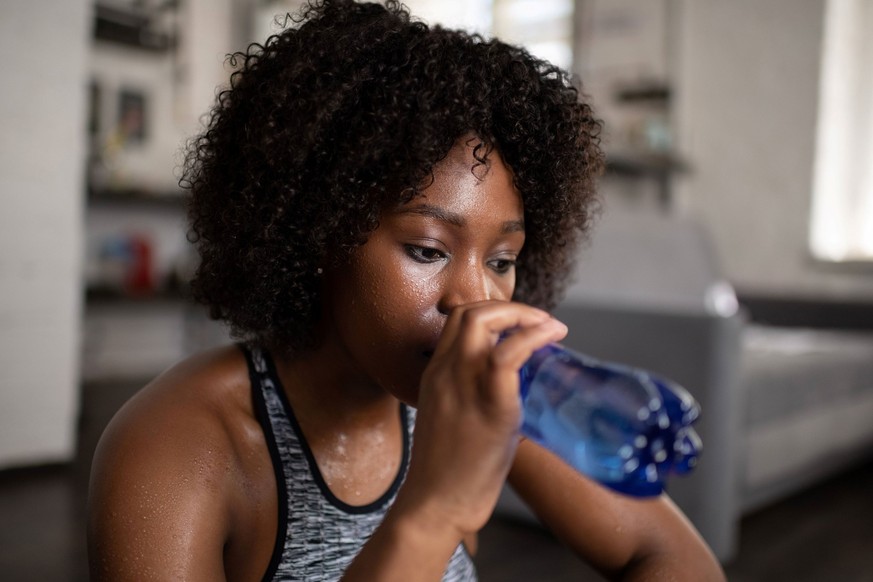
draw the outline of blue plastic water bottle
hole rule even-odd
[[[552,451],[577,470],[614,490],[637,497],[655,496],[662,492],[669,472],[686,473],[695,467],[702,443],[691,425],[699,417],[699,407],[688,392],[676,384],[644,371],[622,365],[602,362],[552,343],[536,352],[520,370],[523,417],[522,434]]]

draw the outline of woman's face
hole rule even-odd
[[[448,314],[455,306],[487,299],[510,300],[515,284],[515,263],[525,241],[522,200],[512,184],[512,176],[495,149],[489,156],[489,167],[476,167],[471,145],[462,140],[434,170],[434,181],[419,198],[383,214],[379,226],[363,245],[354,252],[349,263],[326,274],[326,323],[330,330],[324,339],[338,342],[354,370],[402,400],[414,405],[421,376],[437,343]]]

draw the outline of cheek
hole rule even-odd
[[[358,289],[349,289],[349,295],[356,301],[346,303],[352,311],[348,315],[359,322],[360,332],[380,343],[401,344],[415,336],[422,321],[429,319],[428,313],[436,308],[433,299],[438,289],[438,278],[436,269],[425,269],[398,256],[382,256],[378,262],[371,257],[363,257],[356,267],[353,279],[358,285]]]
[[[491,298],[494,299],[504,301],[511,301],[515,287],[516,277],[514,273],[510,273],[497,277],[492,283],[492,289]]]
[[[349,283],[357,288],[346,288],[338,323],[343,341],[365,374],[400,399],[412,404],[416,402],[418,382],[427,362],[421,353],[439,333],[437,312],[432,297],[436,285],[433,281],[436,277],[423,275],[420,270],[396,260],[382,260],[376,266],[360,260]]]
[[[421,315],[426,315],[430,310],[435,309],[437,299],[440,293],[441,285],[441,272],[438,264],[430,265],[421,265],[410,262],[399,262],[397,267],[396,274],[399,288],[398,292],[407,311],[410,316]]]

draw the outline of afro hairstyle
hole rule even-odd
[[[549,310],[558,302],[579,244],[585,238],[596,209],[595,182],[603,167],[600,139],[601,124],[566,72],[514,45],[416,21],[399,2],[311,1],[298,15],[286,17],[284,31],[228,57],[234,69],[229,86],[220,92],[203,133],[190,141],[180,184],[191,192],[188,198],[189,238],[199,253],[199,266],[190,285],[194,298],[209,307],[211,316],[228,324],[234,337],[293,352],[311,347],[321,310],[321,271],[333,261],[343,261],[377,227],[381,212],[420,195],[433,178],[432,170],[459,139],[473,134],[478,142],[473,153],[478,166],[496,149],[512,172],[515,186],[523,199],[526,241],[517,262],[515,299]]]

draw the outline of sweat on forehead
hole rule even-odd
[[[390,201],[386,208],[390,209],[406,204],[418,197],[424,196],[426,191],[438,176],[450,180],[468,180],[481,182],[487,177],[495,159],[511,174],[511,170],[501,157],[495,145],[485,143],[475,135],[467,134],[457,140],[444,157],[431,166],[430,171],[425,179],[417,185],[405,188],[400,191],[396,200]],[[513,187],[510,180],[506,183]]]
[[[477,142],[468,138],[457,141],[446,157],[434,167],[431,180],[416,197],[392,207],[388,211],[409,215],[425,217],[459,228],[473,227],[466,217],[472,210],[493,211],[500,206],[500,199],[507,195],[518,201],[516,215],[505,221],[501,229],[504,233],[524,231],[524,225],[521,198],[513,183],[511,171],[503,162],[497,151],[493,150],[486,163],[477,162],[472,154]]]

